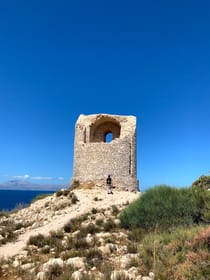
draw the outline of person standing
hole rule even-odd
[[[111,175],[108,175],[107,180],[106,178],[106,182],[108,190],[107,189],[108,194],[113,194],[112,189],[112,180]]]

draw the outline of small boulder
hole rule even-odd
[[[76,269],[83,269],[81,270],[85,269],[85,267],[84,258],[79,257],[75,257],[73,258],[69,258],[66,262],[67,265],[71,265]]]
[[[73,272],[71,277],[73,278],[71,279],[77,280],[81,280],[83,277],[83,273],[79,271],[74,271],[76,272]]]
[[[45,272],[42,271],[38,273],[37,276],[37,280],[47,280],[47,277]]]

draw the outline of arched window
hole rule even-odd
[[[106,143],[108,143],[112,141],[113,140],[113,136],[112,132],[108,132],[105,134],[104,141]]]
[[[108,143],[116,139],[116,138],[120,138],[120,134],[121,128],[120,123],[112,119],[108,118],[102,118],[98,120],[95,123],[90,126],[90,142],[103,142]]]

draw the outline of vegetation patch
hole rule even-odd
[[[139,227],[143,228],[147,230],[155,229],[156,227],[166,229],[173,226],[184,225],[189,225],[193,223],[194,202],[193,200],[192,193],[190,189],[182,189],[172,188],[168,186],[163,185],[150,189],[145,193],[138,199],[132,203],[124,210],[120,216],[121,225],[126,228],[132,228]]]
[[[153,271],[158,279],[178,279],[182,280],[189,279],[207,279],[210,269],[208,266],[210,258],[208,247],[208,242],[205,236],[208,236],[210,231],[209,228],[204,228],[197,226],[187,228],[183,227],[176,228],[173,232],[166,231],[159,233],[155,232],[147,233],[141,242],[141,246],[139,246],[139,251],[144,269],[148,272]]]

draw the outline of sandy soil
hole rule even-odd
[[[25,246],[30,236],[35,235],[40,233],[45,235],[49,234],[50,231],[59,229],[63,227],[70,219],[76,217],[80,215],[89,212],[93,208],[107,208],[112,205],[118,205],[123,204],[129,201],[130,202],[138,198],[140,193],[127,192],[123,191],[114,191],[114,195],[107,194],[105,190],[100,190],[96,189],[90,190],[74,190],[74,192],[80,201],[76,204],[69,207],[66,212],[69,210],[69,213],[66,213],[59,216],[55,216],[50,219],[50,222],[38,228],[32,229],[27,229],[26,232],[18,236],[16,242],[6,244],[0,247],[0,258],[5,256],[5,258],[14,256],[21,253]],[[36,202],[36,206],[38,207],[46,203],[46,199],[43,199]],[[97,201],[93,200],[96,196],[99,200]]]

